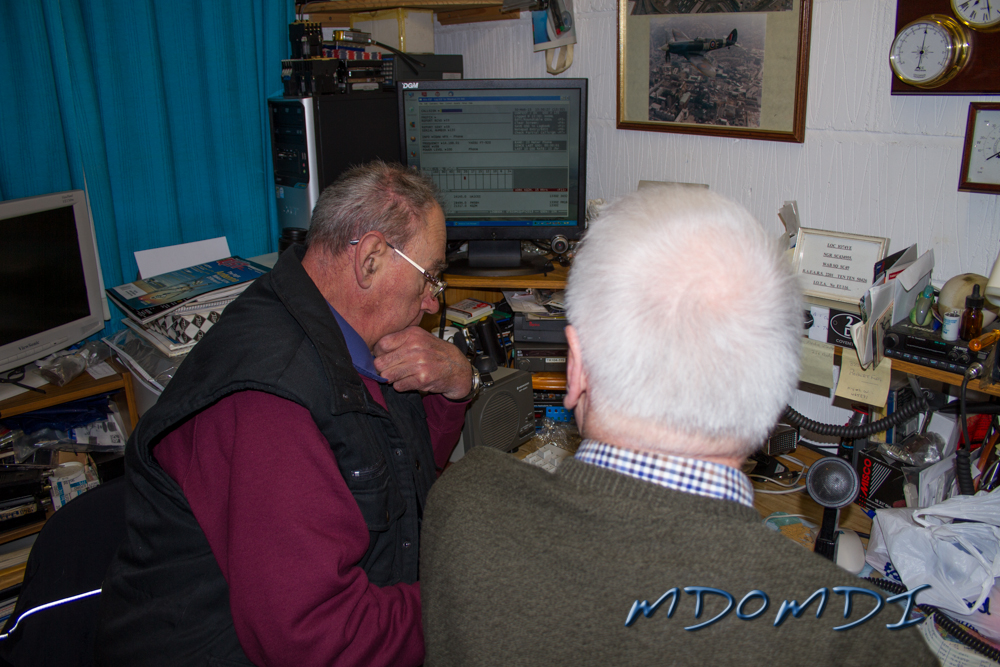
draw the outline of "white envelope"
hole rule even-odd
[[[893,298],[893,314],[892,319],[894,324],[906,319],[914,306],[917,298],[923,290],[930,282],[932,270],[934,266],[934,257],[933,250],[928,250],[896,277]]]

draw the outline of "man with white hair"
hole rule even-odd
[[[753,488],[739,466],[763,442],[797,386],[802,310],[799,288],[776,243],[741,206],[709,191],[675,186],[640,190],[614,203],[593,223],[573,265],[567,291],[569,311],[566,407],[572,409],[585,441],[553,474],[489,448],[475,448],[444,474],[430,493],[423,526],[421,564],[426,665],[608,664],[935,664],[915,629],[907,626],[905,604],[893,604],[837,566],[763,526],[753,506]]]

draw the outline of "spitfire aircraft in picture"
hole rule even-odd
[[[715,78],[716,71],[706,54],[712,51],[737,45],[737,31],[735,27],[726,38],[700,38],[690,39],[674,28],[669,31],[671,38],[658,49],[665,52],[665,59],[669,63],[672,55],[682,56],[699,70],[701,74],[708,78]]]

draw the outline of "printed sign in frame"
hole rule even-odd
[[[861,235],[806,228],[799,228],[794,255],[794,270],[803,277],[803,294],[857,306],[861,298],[872,286],[874,264],[885,257],[889,244],[889,238]]]

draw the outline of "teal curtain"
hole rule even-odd
[[[294,0],[171,0],[0,0],[0,200],[74,189],[88,191],[106,287],[135,279],[134,251],[226,235],[233,254],[248,257],[276,250],[278,233],[270,160],[267,97],[281,93],[280,60],[289,56],[287,26],[294,18]],[[121,314],[115,308],[105,333],[119,329]]]

